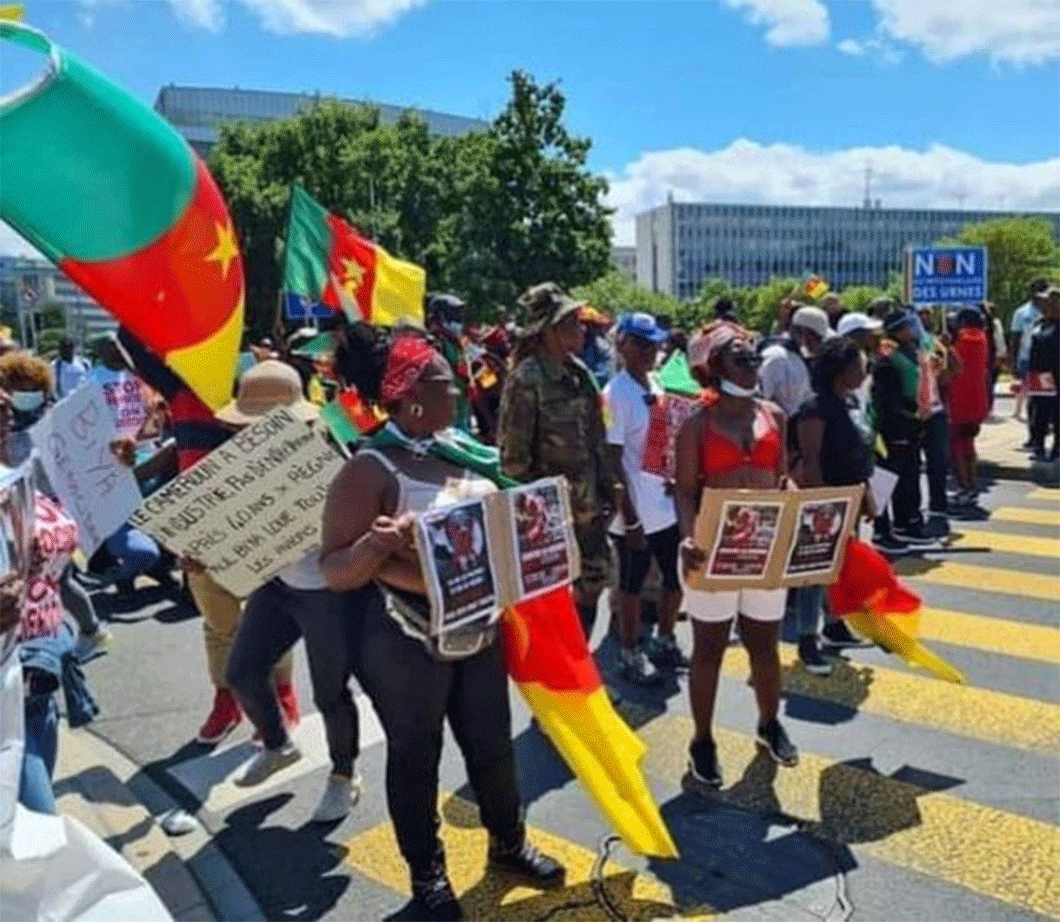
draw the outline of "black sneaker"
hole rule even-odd
[[[646,651],[649,658],[658,667],[671,670],[685,669],[689,668],[689,661],[683,653],[672,635],[660,635],[651,639],[648,643]]]
[[[489,847],[488,860],[491,867],[520,877],[530,885],[541,888],[561,887],[565,881],[565,868],[554,859],[541,853],[537,848],[524,839],[517,847],[506,848],[497,839],[492,839]]]
[[[918,522],[907,526],[894,528],[894,537],[904,542],[909,545],[918,546],[929,546],[938,544],[938,539],[929,535],[925,530],[922,523]]]
[[[621,654],[622,664],[620,673],[623,679],[635,685],[643,687],[658,685],[664,679],[661,674],[649,660],[643,648],[638,648],[632,651],[623,650]]]
[[[690,746],[690,756],[688,766],[688,773],[694,781],[700,784],[713,789],[720,789],[723,782],[720,766],[717,759],[716,744],[710,739],[693,742]]]
[[[411,883],[412,894],[416,909],[416,919],[421,919],[425,922],[459,922],[465,918],[463,911],[446,873],[444,862],[438,859],[422,877],[413,876]]]
[[[949,521],[947,515],[940,513],[931,513],[926,524],[925,529],[926,534],[936,539],[945,539],[949,538],[951,533]]]
[[[758,727],[757,741],[758,745],[767,751],[773,760],[779,764],[788,767],[792,767],[798,764],[798,750],[791,742],[779,721],[775,718],[769,723]]]
[[[871,646],[868,642],[854,634],[843,620],[827,621],[821,632],[822,638],[829,646],[838,647],[860,647]]]
[[[822,676],[830,675],[833,668],[832,664],[823,657],[820,650],[818,640],[814,634],[800,637],[798,644],[798,655],[805,669],[812,674]]]
[[[890,534],[883,534],[877,533],[873,535],[872,542],[873,546],[882,553],[887,554],[903,554],[909,550],[907,543]]]

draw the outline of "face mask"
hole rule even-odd
[[[456,336],[461,336],[463,327],[460,322],[455,322],[449,321],[444,324],[445,329],[453,335]]]
[[[756,393],[756,388],[745,388],[727,379],[722,379],[720,383],[720,388],[723,393],[730,396],[745,398],[753,397]]]
[[[813,357],[813,353],[811,349],[804,344],[800,346],[800,352],[804,359],[810,359]]]
[[[14,391],[11,395],[11,403],[13,408],[17,411],[23,413],[29,413],[37,411],[43,406],[45,397],[43,392],[39,391]]]

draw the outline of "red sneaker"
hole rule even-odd
[[[217,689],[212,710],[205,722],[200,729],[196,738],[199,743],[210,745],[222,742],[240,722],[242,718],[240,710],[234,697],[228,689]]]
[[[300,712],[296,694],[292,684],[278,685],[276,689],[278,700],[287,730],[292,731],[296,728],[300,720]]]

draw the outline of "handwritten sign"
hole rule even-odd
[[[108,369],[94,369],[93,376],[101,386],[106,400],[111,409],[118,434],[123,437],[136,438],[151,413],[145,396],[144,385],[136,376],[128,372],[113,372]]]
[[[239,598],[245,597],[285,567],[300,560],[320,544],[322,509],[330,484],[344,460],[326,441],[322,433],[281,407],[257,423],[240,432],[173,481],[147,499],[132,521],[171,551],[200,561],[220,585]]]
[[[114,457],[110,447],[116,436],[113,416],[99,385],[92,380],[87,382],[57,404],[30,432],[40,456],[40,461],[55,494],[78,525],[80,546],[86,557],[92,556],[102,543],[117,531],[140,505],[142,498],[133,472]]]
[[[21,610],[25,610],[27,599],[27,585],[30,567],[30,558],[35,520],[34,516],[35,496],[32,461],[27,461],[20,467],[3,471],[0,475],[0,586],[4,592],[17,593]],[[0,638],[0,664],[5,663],[14,645],[18,630],[17,625]]]

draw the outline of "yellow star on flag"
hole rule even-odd
[[[214,223],[217,237],[217,245],[206,257],[206,261],[221,263],[222,279],[226,280],[228,270],[232,261],[239,257],[239,250],[235,240],[234,229],[230,221],[226,224]]]
[[[349,292],[351,296],[356,294],[362,283],[365,271],[362,265],[355,260],[349,259],[342,259],[344,270],[342,282],[344,289]]]

